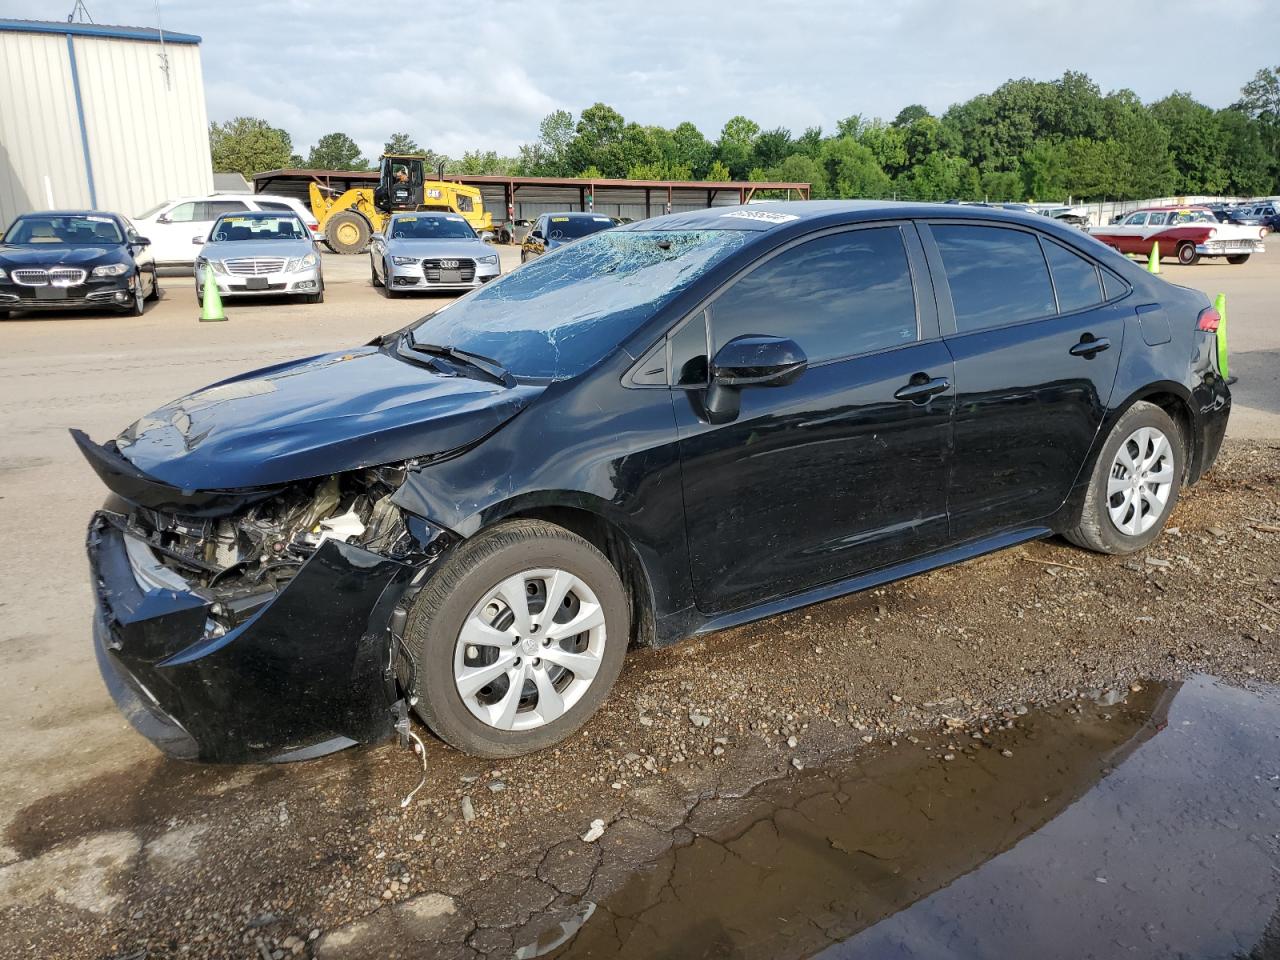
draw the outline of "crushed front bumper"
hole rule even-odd
[[[105,510],[95,514],[88,529],[87,547],[95,596],[93,635],[99,665],[110,694],[131,724],[165,754],[179,759],[232,762],[299,760],[391,736],[400,710],[396,690],[397,639],[392,635],[393,611],[418,568],[333,539],[324,541],[289,582],[238,625],[222,633],[215,627],[215,598],[205,590],[186,583],[176,571],[160,567],[146,542],[127,531],[125,517]]]

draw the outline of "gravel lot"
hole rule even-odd
[[[180,392],[248,367],[367,340],[428,310],[421,300],[386,300],[367,286],[367,260],[329,257],[327,304],[235,307],[227,324],[198,324],[189,279],[169,278],[167,297],[143,318],[67,317],[5,323],[0,404],[8,424],[0,520],[11,535],[0,588],[0,690],[0,809],[7,812],[0,856],[0,956],[273,956],[273,952],[340,957],[504,952],[523,942],[530,919],[571,913],[584,890],[596,900],[716,807],[708,799],[739,796],[758,783],[842,756],[910,748],[909,736],[993,718],[1079,691],[1125,690],[1146,680],[1204,672],[1232,680],[1280,682],[1280,333],[1273,321],[1280,256],[1242,266],[1165,267],[1169,279],[1229,294],[1233,372],[1240,375],[1229,440],[1217,467],[1180,505],[1168,533],[1144,557],[1117,559],[1092,556],[1051,540],[661,651],[634,651],[612,700],[584,731],[555,750],[494,766],[428,743],[429,779],[410,807],[399,802],[419,781],[413,755],[388,744],[289,767],[200,768],[163,761],[123,723],[102,688],[88,648],[90,599],[81,549],[84,521],[103,493],[64,433],[77,425],[99,439]],[[578,840],[598,818],[607,830],[596,844]]]

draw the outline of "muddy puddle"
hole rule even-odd
[[[976,740],[968,730],[922,739],[863,761],[837,764],[764,785],[743,799],[707,801],[691,814],[683,840],[598,902],[582,901],[515,952],[515,956],[658,958],[1080,958],[1093,957],[1280,958],[1280,690],[1245,691],[1199,676],[1177,686],[1150,685],[1114,704],[1082,699],[1018,717],[1012,730],[997,726]]]

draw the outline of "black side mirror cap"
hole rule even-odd
[[[807,367],[807,358],[799,346],[791,339],[762,335],[744,335],[729,341],[713,357],[711,365],[711,381],[722,386],[737,388],[758,386],[767,387],[785,386],[795,381]]]

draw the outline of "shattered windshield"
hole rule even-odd
[[[755,237],[744,231],[705,230],[701,231],[604,231],[541,257],[424,319],[412,332],[414,343],[444,345],[495,360],[517,377],[554,380],[573,377],[600,360],[684,288]]]

